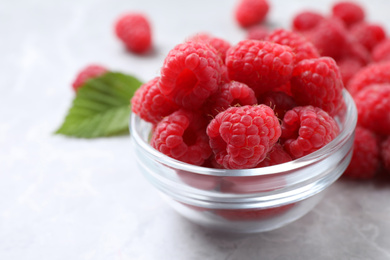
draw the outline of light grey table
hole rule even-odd
[[[340,180],[332,186],[322,202],[311,212],[298,221],[275,231],[242,237],[226,237],[201,228],[180,217],[166,205],[137,169],[129,137],[116,137],[92,140],[75,139],[51,134],[62,122],[74,96],[70,85],[76,73],[87,64],[100,63],[112,69],[135,75],[144,82],[157,75],[167,52],[176,44],[195,32],[206,31],[236,44],[246,33],[236,25],[231,16],[235,1],[200,0],[196,1],[120,0],[26,1],[1,0],[0,5],[0,248],[0,260],[83,259],[135,259],[150,260],[160,259],[339,259],[390,259],[390,181],[357,182]],[[113,33],[113,24],[118,15],[131,10],[143,11],[150,16],[154,30],[155,54],[144,57],[136,56],[125,52]],[[288,27],[292,16],[304,7],[328,12],[329,1],[271,1],[272,8],[267,22],[274,27]],[[367,8],[368,20],[383,24],[388,30],[390,25],[388,18],[389,1],[361,1]]]

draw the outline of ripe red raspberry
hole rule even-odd
[[[358,124],[376,133],[386,135],[390,135],[390,84],[388,83],[386,84],[376,84],[368,86],[355,95],[354,98],[358,113]]]
[[[265,18],[268,12],[269,8],[269,6],[268,1],[264,0],[240,0],[235,10],[235,18],[239,25],[243,27],[247,27],[262,22]]]
[[[368,86],[372,84],[390,83],[390,62],[384,62],[382,63],[374,63],[367,66],[363,68],[356,73],[354,77],[352,77],[347,87],[348,91],[354,96],[363,89]]]
[[[199,33],[187,39],[187,41],[199,41],[208,44],[214,48],[219,56],[220,56],[223,62],[225,61],[226,55],[227,50],[231,47],[231,44],[227,41],[221,38],[215,37],[210,35],[206,33]]]
[[[266,37],[270,34],[269,30],[266,26],[258,25],[257,26],[253,26],[248,29],[246,39],[257,40],[265,40]]]
[[[241,105],[241,106],[248,105],[255,105],[257,102],[254,91],[245,84],[240,82],[235,81],[231,81],[222,85],[219,91],[212,95],[206,102],[205,106],[206,113],[214,118],[217,114],[223,111],[232,106]]]
[[[291,81],[291,90],[294,98],[298,105],[304,106],[307,105],[311,105],[322,108],[332,116],[337,113],[343,102],[342,91],[344,87],[339,69],[335,61],[329,57],[324,57],[316,59],[304,60],[297,64],[294,69]]]
[[[319,58],[320,55],[316,47],[304,37],[301,34],[283,29],[279,29],[272,32],[266,39],[266,40],[291,47],[294,52],[295,52],[296,56],[296,63],[304,59]]]
[[[380,153],[384,168],[388,171],[390,171],[390,137],[389,135],[386,139],[381,142],[380,149]]]
[[[303,34],[308,40],[312,42],[322,56],[329,56],[336,59],[340,57],[344,53],[346,46],[348,32],[344,24],[340,19],[334,18],[325,18],[320,21],[313,29],[303,32]]]
[[[267,155],[265,159],[256,166],[256,168],[262,167],[266,167],[280,164],[288,162],[293,160],[292,159],[291,156],[284,150],[283,146],[278,143],[276,143]]]
[[[210,138],[210,145],[214,153],[217,162],[226,168],[231,169],[242,169],[255,167],[259,162],[263,160],[269,151],[279,138],[281,133],[279,122],[273,111],[270,107],[263,105],[253,106],[232,107],[218,114],[209,124],[207,128],[207,134]]]
[[[180,106],[191,110],[195,110],[201,107],[201,106],[210,95],[216,92],[221,81],[222,69],[223,62],[216,52],[214,48],[210,48],[207,44],[199,42],[186,42],[176,46],[170,51],[165,59],[161,72],[161,77],[159,83],[161,92]]]
[[[375,62],[390,61],[390,39],[385,39],[376,45],[372,50],[372,60]]]
[[[208,138],[206,134],[204,124],[201,117],[192,112],[181,109],[164,118],[163,120],[158,123],[153,133],[151,141],[151,146],[162,153],[173,158],[189,164],[198,165],[202,165],[207,158],[211,155],[211,151]]]
[[[278,91],[283,92],[290,96],[292,96],[291,89],[291,84],[289,80],[288,82],[277,87],[272,90],[274,91]]]
[[[290,96],[284,92],[278,91],[268,91],[260,96],[258,99],[258,103],[260,104],[264,104],[270,107],[274,110],[275,115],[280,119],[283,119],[284,116],[287,111],[290,110],[297,105],[294,99]]]
[[[142,54],[150,50],[152,45],[152,41],[151,28],[148,18],[144,14],[138,13],[128,13],[120,17],[115,24],[115,32],[117,36],[124,44],[128,50],[135,53]]]
[[[380,164],[379,155],[379,147],[377,138],[374,133],[369,130],[359,126],[357,126],[355,130],[355,136],[353,148],[353,153],[351,161],[348,167],[342,176],[344,176],[356,179],[369,179],[374,177],[378,169]]]
[[[333,16],[340,18],[347,26],[351,26],[351,25],[364,20],[365,16],[364,10],[359,4],[349,1],[342,1],[335,3],[332,8],[332,12]]]
[[[295,54],[290,47],[271,42],[252,40],[243,40],[227,51],[226,63],[230,79],[245,83],[255,91],[256,95],[259,95],[278,86],[286,83],[290,80],[295,60]]]
[[[376,24],[372,24],[365,22],[361,22],[352,26],[350,30],[350,34],[355,37],[356,37],[357,41],[361,43],[364,46],[370,51],[379,43],[386,38],[385,30],[384,30],[382,26]]]
[[[162,120],[162,118],[168,115],[177,110],[178,110],[178,106],[163,95],[159,89],[158,86],[159,77],[155,77],[155,78],[144,84],[135,92],[133,97],[131,101],[132,105],[132,112],[138,115],[143,119],[148,122],[157,123]]]
[[[282,206],[263,209],[219,209],[215,210],[215,214],[216,214],[222,217],[227,220],[232,221],[248,221],[259,220],[278,216],[279,215],[285,214],[286,212],[294,207],[295,203],[284,205]]]
[[[284,149],[295,159],[307,155],[321,148],[332,141],[339,133],[339,127],[333,118],[323,110],[317,107],[309,106],[296,107],[286,113],[283,119],[282,126],[282,133],[281,137],[284,142]]]
[[[344,86],[347,86],[350,80],[360,69],[364,67],[364,65],[360,60],[353,57],[346,57],[337,61],[337,64],[339,68],[342,78]]]
[[[104,74],[109,71],[105,67],[98,65],[97,65],[93,64],[86,67],[81,71],[78,73],[72,85],[73,88],[76,92],[87,80],[98,77]]]
[[[303,11],[299,13],[293,18],[293,22],[292,27],[295,31],[305,31],[310,30],[314,28],[324,19],[323,15],[317,12],[311,11]]]

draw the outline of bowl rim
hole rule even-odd
[[[144,141],[140,134],[135,130],[137,129],[136,124],[138,124],[142,121],[147,123],[134,113],[131,113],[129,123],[131,139],[145,151],[154,160],[169,167],[184,171],[191,172],[198,174],[212,176],[236,177],[251,176],[258,176],[276,174],[292,171],[302,168],[326,158],[348,141],[349,137],[354,134],[357,122],[357,109],[352,97],[345,88],[342,93],[346,106],[345,121],[343,125],[345,126],[336,138],[322,148],[307,155],[289,162],[276,165],[258,168],[244,169],[217,169],[193,165],[177,160],[163,154],[152,147],[148,142]]]

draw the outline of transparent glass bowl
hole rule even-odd
[[[152,126],[133,113],[130,122],[132,143],[140,170],[149,181],[160,191],[162,195],[177,212],[192,221],[206,227],[226,232],[241,233],[253,233],[272,230],[283,226],[301,217],[312,209],[322,198],[325,190],[340,177],[349,164],[352,154],[352,148],[357,117],[356,107],[351,96],[344,90],[345,109],[342,114],[336,118],[341,130],[340,134],[330,143],[319,150],[296,160],[282,164],[263,168],[236,170],[216,169],[190,165],[176,160],[164,155],[150,146],[149,141]]]

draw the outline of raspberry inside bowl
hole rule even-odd
[[[320,200],[329,186],[338,179],[347,167],[351,159],[354,134],[357,118],[357,111],[352,98],[347,91],[343,89],[343,99],[346,105],[339,114],[335,117],[340,129],[338,136],[332,141],[320,149],[298,159],[277,165],[259,168],[230,170],[196,166],[176,160],[165,155],[156,150],[149,144],[152,125],[133,114],[130,121],[131,137],[132,143],[140,170],[149,181],[160,191],[162,195],[177,212],[194,222],[201,225],[226,232],[245,233],[252,233],[266,231],[278,228],[300,218],[312,209]]]

